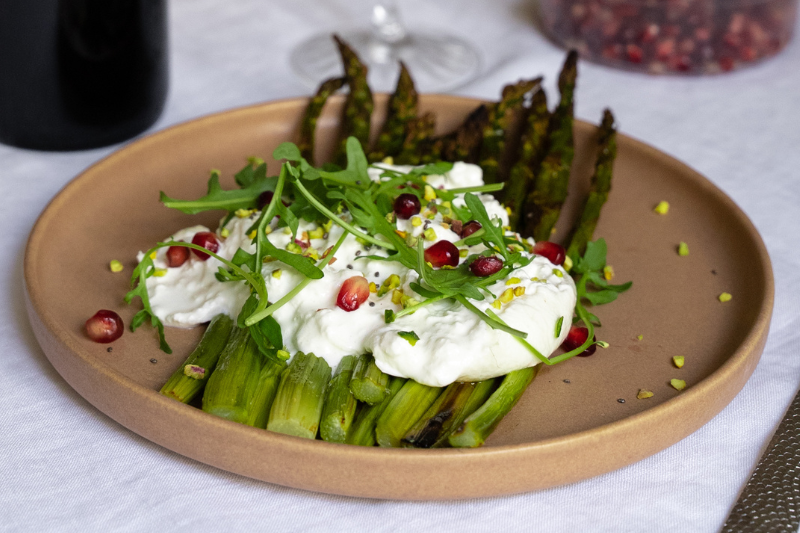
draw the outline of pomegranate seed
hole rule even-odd
[[[345,280],[341,287],[337,297],[337,306],[345,311],[350,312],[359,308],[361,304],[365,302],[369,296],[369,283],[367,279],[362,276],[354,276]]]
[[[494,256],[485,257],[485,256],[479,257],[470,264],[470,269],[475,276],[482,277],[486,277],[494,274],[501,270],[504,264],[502,260]]]
[[[168,267],[180,267],[188,260],[190,255],[189,248],[180,246],[170,246],[167,250],[166,255]]]
[[[219,242],[215,234],[211,232],[199,232],[194,235],[191,243],[200,246],[214,253],[216,253],[219,249]],[[206,261],[210,256],[207,254],[193,249],[194,254],[202,261]]]
[[[122,319],[116,312],[108,310],[100,310],[85,322],[85,330],[90,339],[98,343],[110,343],[118,339],[123,333],[124,327]]]
[[[425,261],[431,264],[434,268],[440,268],[443,266],[458,266],[459,260],[459,249],[451,242],[442,240],[434,244],[425,250],[424,255]]]
[[[556,265],[563,265],[566,257],[566,251],[564,247],[555,243],[547,241],[539,241],[534,245],[533,250],[534,254],[543,256],[549,260],[552,263]]]
[[[398,218],[403,219],[408,219],[419,213],[421,209],[421,205],[418,197],[410,193],[404,193],[397,197],[394,202],[394,211]]]
[[[626,49],[628,60],[635,63],[640,63],[643,58],[643,53],[642,49],[638,46],[632,44],[628,44]]]
[[[568,334],[561,347],[566,351],[571,351],[578,348],[585,343],[588,337],[588,328],[580,326],[572,325]],[[596,344],[592,344],[586,350],[576,355],[583,357],[587,357],[593,355],[596,350]],[[595,342],[595,336],[591,341]]]
[[[463,225],[460,235],[462,238],[466,238],[481,229],[482,229],[482,225],[478,222],[474,220],[472,220]]]
[[[269,205],[272,200],[274,196],[274,192],[270,191],[265,191],[259,195],[257,201],[257,205],[259,209],[263,209]],[[285,207],[289,205],[286,201],[282,199],[281,201]]]
[[[732,71],[735,65],[733,59],[729,57],[720,57],[719,62],[720,68],[724,71]]]

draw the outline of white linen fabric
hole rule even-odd
[[[779,57],[737,73],[711,77],[653,77],[581,63],[576,116],[596,122],[607,105],[616,112],[622,132],[645,141],[693,166],[729,194],[757,225],[771,254],[776,280],[775,313],[766,349],[755,373],[735,400],[706,426],[674,446],[627,468],[568,486],[507,497],[451,502],[394,502],[321,495],[250,480],[190,460],[147,441],[107,418],[72,390],[50,365],[32,335],[23,304],[22,259],[28,233],[45,204],[76,174],[118,147],[69,153],[46,153],[0,146],[1,266],[0,348],[2,352],[0,428],[0,531],[145,531],[165,527],[173,531],[256,530],[287,531],[437,531],[687,531],[710,532],[720,528],[800,383],[800,288],[796,276],[800,268],[800,98],[800,38],[796,38]],[[289,70],[288,52],[311,34],[367,24],[369,2],[298,0],[293,2],[174,0],[171,4],[171,88],[165,111],[153,130],[226,108],[311,93]],[[486,61],[480,78],[459,90],[458,94],[494,99],[504,82],[543,73],[551,96],[564,52],[547,41],[534,27],[531,2],[502,1],[410,0],[399,3],[409,27],[451,30],[479,46]]]

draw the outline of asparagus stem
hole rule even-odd
[[[517,161],[510,172],[508,182],[504,190],[500,193],[503,204],[510,210],[509,219],[509,226],[518,232],[523,203],[528,191],[534,186],[535,177],[541,162],[542,154],[545,144],[550,116],[547,105],[546,93],[540,87],[533,95],[525,127],[520,141],[519,156]]]
[[[443,390],[438,387],[432,387],[424,385],[409,379],[388,405],[378,420],[376,427],[376,439],[378,444],[383,447],[399,447],[402,439],[408,431],[427,410]]]
[[[216,368],[207,383],[203,398],[203,410],[211,414],[234,421],[246,424],[250,418],[249,407],[250,400],[258,388],[260,375],[262,355],[247,329],[234,328],[229,340],[220,357]]]
[[[493,378],[476,383],[474,388],[471,394],[461,410],[449,422],[447,431],[443,431],[432,447],[436,448],[449,446],[449,436],[455,429],[459,428],[465,419],[476,411],[490,396],[500,382],[500,378]]]
[[[365,446],[372,446],[376,445],[375,428],[378,420],[387,407],[406,382],[405,378],[391,377],[388,386],[388,392],[382,401],[373,405],[366,404],[362,405],[356,416],[354,421],[349,430],[345,441],[349,444]]]
[[[372,93],[367,82],[367,74],[368,70],[355,53],[338,35],[334,35],[344,66],[345,76],[349,89],[344,111],[339,148],[334,161],[344,169],[347,163],[346,152],[346,141],[348,137],[353,136],[360,142],[362,146],[367,146],[369,139],[371,115],[374,107]]]
[[[371,162],[381,161],[387,156],[397,156],[401,151],[406,135],[409,122],[416,118],[418,94],[406,65],[400,60],[400,74],[395,91],[389,101],[387,118],[377,139],[375,147],[369,158]]]
[[[483,130],[483,139],[480,152],[480,165],[483,170],[484,183],[496,183],[504,181],[504,177],[501,167],[506,148],[507,133],[515,110],[519,109],[523,106],[525,95],[539,86],[542,78],[531,79],[533,80],[521,80],[515,84],[509,84],[503,88],[501,100],[489,107],[489,116],[488,121]]]
[[[353,421],[357,404],[356,399],[350,389],[349,385],[356,363],[356,356],[345,356],[340,362],[330,383],[322,414],[320,425],[320,434],[323,440],[341,443],[345,442],[347,432]]]
[[[599,150],[588,196],[584,204],[580,218],[574,229],[568,247],[567,254],[575,264],[584,253],[587,245],[591,240],[599,218],[601,210],[607,200],[610,190],[613,171],[613,165],[617,150],[614,117],[610,110],[606,109],[601,123],[598,142]]]
[[[248,416],[245,423],[254,427],[265,429],[272,404],[276,396],[282,373],[287,367],[286,363],[277,359],[266,357],[262,368],[259,374],[258,385],[254,388],[247,405]]]
[[[421,163],[422,158],[426,145],[433,136],[435,128],[435,115],[431,112],[424,115],[413,119],[408,122],[406,135],[403,141],[400,152],[395,159],[395,163],[400,164],[417,165]]]
[[[455,382],[447,386],[444,390],[418,421],[414,424],[401,440],[401,444],[405,447],[429,448],[445,433],[449,433],[450,426],[449,424],[462,409],[475,389],[475,383]]]
[[[373,357],[369,353],[358,357],[349,385],[356,399],[367,403],[373,405],[382,401],[388,393],[389,376],[381,371],[377,366]]]
[[[300,150],[302,156],[308,161],[313,164],[313,157],[315,138],[316,124],[323,108],[329,96],[341,88],[345,82],[345,78],[332,78],[322,82],[316,93],[310,100],[301,123],[300,138],[297,145]]]
[[[483,130],[489,118],[489,114],[487,105],[481,105],[471,112],[465,121],[454,131],[433,141],[429,156],[434,160],[439,159],[452,162],[461,161],[472,163],[477,163],[479,159],[479,153],[483,136]]]
[[[202,391],[217,364],[219,357],[227,342],[233,326],[233,321],[225,315],[218,315],[212,319],[197,346],[183,363],[176,370],[160,390],[161,394],[175,399],[183,403],[189,403]],[[204,375],[198,379],[185,375],[184,370],[187,365],[197,366],[205,369]]]
[[[451,434],[448,440],[452,447],[477,447],[482,445],[487,437],[492,433],[502,419],[517,403],[528,386],[537,374],[542,365],[538,365],[511,372],[506,375],[498,388],[481,407],[465,419],[463,423]]]
[[[558,106],[550,120],[548,139],[548,150],[543,160],[533,188],[526,199],[523,235],[532,236],[537,241],[548,241],[560,214],[563,203],[566,198],[571,167],[574,155],[573,124],[574,93],[577,74],[577,53],[573,50],[568,54],[558,82],[561,98]]]
[[[326,361],[310,353],[297,352],[288,367],[282,374],[276,397],[271,408],[267,428],[271,431],[312,439],[316,438],[322,412],[325,395],[331,375],[331,370]]]

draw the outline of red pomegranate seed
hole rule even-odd
[[[258,209],[263,209],[269,205],[272,200],[274,196],[274,192],[270,191],[265,191],[259,195],[257,202]],[[287,206],[289,205],[286,201],[282,199],[283,206]]]
[[[110,343],[116,340],[123,334],[124,328],[123,322],[121,318],[116,312],[108,310],[100,310],[85,322],[85,330],[90,339],[98,343]]]
[[[643,52],[640,47],[633,44],[628,44],[626,49],[628,60],[634,63],[640,63],[643,58]]]
[[[359,308],[361,304],[365,302],[369,296],[369,282],[362,276],[354,276],[345,280],[341,287],[337,297],[337,306],[345,311],[350,312]]]
[[[450,266],[454,267],[458,266],[459,260],[459,249],[451,242],[442,240],[434,244],[425,250],[424,255],[425,261],[431,264],[434,268],[440,268],[443,266]]]
[[[400,195],[395,199],[393,208],[397,217],[401,219],[408,219],[419,213],[421,209],[421,205],[418,197],[410,193],[405,193]]]
[[[485,257],[485,256],[479,257],[470,264],[470,269],[475,276],[482,277],[486,277],[494,274],[501,270],[504,264],[502,260],[494,256]]]
[[[585,343],[588,337],[588,329],[585,327],[573,325],[570,329],[568,334],[561,347],[566,351],[571,351],[578,348]],[[596,350],[596,344],[592,344],[586,350],[576,355],[583,357],[587,357],[593,355]],[[596,339],[593,336],[593,341]]]
[[[219,242],[215,234],[211,232],[199,232],[194,235],[191,243],[200,246],[214,253],[216,253],[219,249]],[[206,253],[193,249],[194,254],[202,261],[206,261],[210,256]]]
[[[474,220],[472,220],[463,225],[460,235],[462,238],[466,238],[481,229],[482,229],[482,225],[478,222]]]
[[[181,246],[170,246],[167,250],[166,255],[168,267],[181,267],[189,258],[189,248]]]
[[[534,245],[533,250],[534,254],[543,256],[549,260],[552,263],[556,265],[563,265],[566,257],[566,251],[564,247],[555,243],[547,241],[539,241]]]

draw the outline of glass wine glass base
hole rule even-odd
[[[480,57],[478,52],[466,42],[454,36],[413,32],[397,42],[389,44],[377,38],[371,30],[342,32],[340,36],[350,45],[369,68],[368,81],[374,92],[393,92],[399,72],[398,60],[402,60],[410,71],[418,91],[430,93],[450,91],[466,83],[476,76],[480,68]],[[331,34],[315,36],[299,45],[291,54],[290,60],[293,70],[308,86],[316,88],[323,80],[343,74],[341,60]]]

